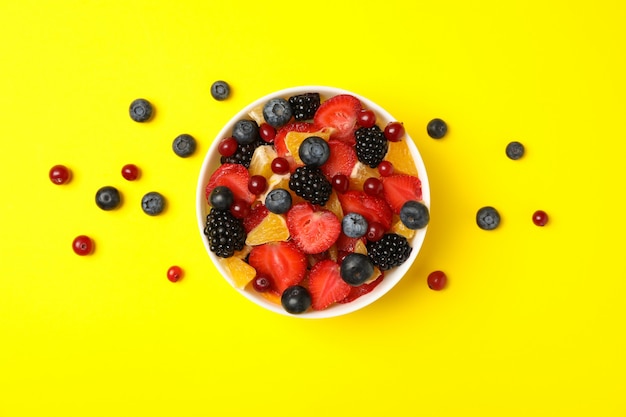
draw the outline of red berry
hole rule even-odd
[[[266,142],[270,143],[274,141],[276,134],[276,129],[267,123],[262,123],[259,128],[259,133],[262,139]]]
[[[337,174],[332,177],[332,185],[335,190],[339,193],[343,193],[347,191],[349,187],[349,178],[345,175],[341,174]]]
[[[533,217],[532,219],[534,224],[538,226],[544,226],[547,224],[548,220],[548,216],[546,212],[541,210],[539,210],[534,212]]]
[[[368,109],[362,109],[358,115],[358,124],[362,127],[369,128],[375,125],[376,121],[376,117],[374,112]]]
[[[71,177],[71,172],[66,166],[62,165],[55,165],[50,169],[49,173],[49,177],[51,181],[55,184],[59,185],[64,184],[70,181]]]
[[[384,134],[388,141],[395,142],[400,141],[405,134],[405,130],[402,123],[398,122],[391,122],[384,128]]]
[[[167,276],[168,280],[172,282],[176,282],[182,278],[183,274],[183,273],[182,269],[178,266],[172,266],[168,269],[167,274]]]
[[[238,144],[235,138],[231,137],[223,139],[219,144],[218,149],[219,153],[223,156],[228,157],[234,155],[237,150]]]
[[[92,253],[94,246],[92,239],[84,235],[80,235],[75,238],[72,245],[74,252],[79,255],[82,256],[88,255]]]
[[[386,177],[392,175],[394,171],[394,168],[392,163],[388,161],[383,161],[377,166],[379,174],[383,177]]]
[[[137,166],[133,164],[127,164],[122,167],[122,172],[121,170],[122,175],[125,179],[129,181],[133,181],[137,179],[139,175],[139,170]]]
[[[386,231],[383,225],[377,222],[371,222],[369,223],[368,224],[368,230],[366,234],[366,237],[368,241],[374,242],[380,240]]]
[[[251,176],[248,184],[248,188],[250,192],[256,195],[262,194],[267,188],[267,181],[265,177],[261,175],[255,175]]]
[[[289,163],[287,159],[282,157],[277,157],[272,160],[271,166],[272,172],[281,175],[288,173],[290,169]]]
[[[272,287],[271,278],[268,277],[263,275],[260,275],[255,277],[252,284],[253,284],[253,288],[258,292],[266,292]]]
[[[242,219],[246,218],[250,213],[251,209],[250,204],[242,200],[236,200],[231,204],[230,210],[232,215],[237,218]]]
[[[373,196],[378,196],[382,193],[383,189],[383,184],[379,179],[374,177],[369,177],[371,178],[366,179],[363,185],[363,191],[367,194]]]
[[[429,274],[427,279],[427,283],[430,289],[438,291],[443,289],[446,285],[447,281],[447,277],[445,273],[441,271],[434,271]]]

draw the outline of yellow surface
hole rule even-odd
[[[626,16],[624,2],[467,1],[299,2],[121,1],[30,1],[4,1],[0,6],[0,113],[2,178],[0,312],[0,416],[279,416],[283,415],[438,416],[540,416],[575,415],[622,416],[626,415],[624,334],[626,275],[623,251],[623,159],[626,152],[624,23]],[[307,322],[263,311],[233,291],[210,264],[196,227],[193,196],[203,155],[222,125],[242,106],[276,89],[305,84],[333,85],[354,91],[381,104],[403,122],[421,151],[429,171],[432,193],[432,222],[422,252],[408,277],[376,304],[344,318]],[[93,202],[97,187],[115,185],[123,192],[124,205],[116,212],[102,212]],[[494,204],[504,217],[500,228],[492,233],[479,230],[473,222],[477,208]],[[165,194],[169,204],[165,214],[152,218],[141,213],[139,199],[152,189]],[[126,108],[138,96],[154,102],[156,119],[144,125],[130,121]],[[181,160],[170,149],[174,136],[189,132],[200,142],[197,154]],[[75,172],[71,184],[56,187],[46,178],[50,166],[65,163]],[[94,236],[97,251],[87,258],[74,255],[70,241],[80,233]],[[425,136],[425,124],[435,116],[449,122],[450,134],[439,142]],[[441,293],[427,289],[426,275],[437,268],[447,272],[451,284]],[[226,79],[233,87],[232,99],[217,103],[208,92],[216,79]],[[512,139],[526,144],[527,156],[515,163],[504,156],[504,146]],[[120,169],[126,162],[139,165],[143,177],[132,183],[121,178]],[[548,211],[551,221],[544,229],[532,225],[531,214],[536,208]],[[173,285],[166,278],[167,267],[176,264],[186,271],[183,280]]]

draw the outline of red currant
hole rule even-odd
[[[393,174],[394,170],[393,164],[391,162],[387,161],[383,161],[377,166],[379,174],[383,177],[387,177]]]
[[[172,266],[168,269],[167,274],[167,276],[168,280],[172,282],[176,282],[180,280],[182,278],[183,274],[183,270],[178,266]]]
[[[534,224],[538,226],[544,226],[547,224],[548,220],[548,216],[546,212],[541,210],[538,210],[534,212],[532,219]]]
[[[92,253],[94,246],[92,239],[84,235],[80,235],[75,238],[72,245],[74,252],[79,255],[82,256],[88,255]]]
[[[362,127],[369,128],[374,126],[376,122],[376,116],[374,112],[368,109],[362,109],[358,115],[358,124]]]
[[[251,208],[249,204],[242,200],[235,200],[231,205],[230,210],[232,215],[237,218],[242,219],[246,217],[250,214]]]
[[[238,147],[238,143],[234,137],[230,137],[224,139],[219,143],[218,148],[219,153],[223,156],[228,157],[234,155]]]
[[[384,134],[387,139],[392,142],[396,142],[400,141],[405,134],[405,130],[402,123],[398,122],[391,122],[384,128]]]
[[[377,196],[381,194],[383,190],[383,184],[379,179],[374,177],[370,177],[364,181],[363,186],[363,191],[367,194],[373,196]]]
[[[253,283],[253,288],[258,292],[267,292],[272,286],[272,282],[270,278],[262,275],[258,276],[256,276],[253,280],[252,285]]]
[[[66,166],[62,165],[55,165],[50,169],[49,173],[49,177],[51,181],[55,184],[59,185],[64,184],[70,181],[71,177],[71,172]]]
[[[373,242],[377,241],[381,239],[385,232],[385,229],[383,225],[377,222],[370,222],[368,225],[368,230],[366,234],[366,236],[367,240]]]
[[[276,129],[272,126],[267,123],[262,123],[259,128],[259,133],[261,137],[264,141],[269,143],[273,142],[276,135]]]
[[[272,172],[281,175],[288,173],[290,169],[288,160],[285,158],[281,157],[277,157],[272,160],[271,165]]]
[[[139,175],[139,170],[137,166],[133,164],[127,164],[123,166],[121,171],[122,175],[125,179],[129,181],[133,181],[137,179]]]
[[[349,179],[346,175],[342,174],[337,174],[332,177],[332,187],[339,193],[345,193],[349,188]]]
[[[261,175],[254,175],[249,178],[248,188],[250,192],[256,195],[262,194],[267,188],[267,181],[265,177]]]
[[[447,283],[447,277],[445,273],[441,271],[434,271],[429,274],[427,279],[427,283],[430,289],[438,291],[443,289]]]

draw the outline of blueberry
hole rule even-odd
[[[172,144],[172,148],[175,154],[179,156],[184,158],[190,156],[195,152],[196,148],[196,141],[191,135],[187,134],[181,134],[175,138]]]
[[[327,161],[330,155],[330,149],[328,143],[320,137],[316,136],[310,136],[302,142],[299,148],[299,158],[306,164],[312,166],[319,167]]]
[[[524,154],[525,149],[524,148],[523,144],[519,143],[521,142],[514,141],[508,144],[505,151],[508,158],[512,159],[513,160],[517,160],[521,158]]]
[[[446,134],[448,129],[446,122],[438,118],[435,118],[428,123],[427,128],[427,132],[430,137],[434,139],[439,139],[443,138]]]
[[[282,188],[277,188],[270,191],[267,195],[265,199],[265,205],[268,210],[273,213],[278,214],[282,214],[287,212],[291,208],[292,202],[292,198],[290,192]]]
[[[351,238],[359,238],[363,236],[367,233],[369,227],[367,221],[364,216],[360,214],[352,212],[345,215],[342,220],[342,230],[345,235]]]
[[[104,186],[97,191],[95,200],[98,207],[103,210],[112,210],[119,206],[121,199],[119,191],[115,188],[111,186]]]
[[[133,121],[139,122],[143,122],[147,121],[151,118],[153,111],[152,105],[146,100],[141,98],[133,101],[130,106],[129,109],[130,116]]]
[[[499,226],[500,220],[500,216],[498,212],[495,208],[490,206],[486,206],[479,209],[476,216],[476,220],[477,224],[481,229],[486,230],[492,230]]]
[[[228,187],[224,186],[216,186],[211,192],[209,199],[209,204],[214,208],[220,210],[225,210],[229,209],[233,202],[234,198],[232,191]]]
[[[226,100],[230,95],[230,88],[229,84],[224,81],[216,81],[212,84],[211,89],[211,94],[214,99],[220,101]]]
[[[401,207],[400,214],[400,218],[403,224],[408,228],[414,230],[424,228],[429,222],[430,218],[428,208],[421,202],[414,200],[409,200]]]
[[[343,260],[340,267],[340,274],[342,279],[351,286],[358,286],[362,284],[370,278],[374,271],[374,267],[368,256],[360,253],[349,253]]]
[[[244,145],[252,143],[256,141],[259,137],[259,129],[257,123],[251,120],[244,119],[237,121],[233,129],[232,135],[240,145]]]
[[[266,122],[270,125],[275,128],[281,127],[289,122],[293,115],[293,109],[287,100],[283,98],[275,98],[268,101],[263,108],[263,115]]]
[[[305,287],[298,285],[288,287],[284,290],[281,296],[281,303],[283,307],[288,313],[295,314],[299,314],[305,312],[311,305],[311,296],[309,292]]]
[[[164,210],[165,206],[165,199],[160,193],[156,192],[149,192],[143,196],[141,203],[142,209],[146,214],[153,216],[160,214]]]

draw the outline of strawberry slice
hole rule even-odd
[[[324,128],[328,127],[335,130],[331,135],[331,139],[336,139],[341,140],[351,145],[355,144],[354,132],[356,132],[358,115],[362,107],[360,100],[353,96],[348,94],[339,94],[323,102],[318,109],[314,117],[314,124],[319,128]]]
[[[379,222],[386,230],[391,227],[393,214],[391,209],[385,200],[381,198],[369,195],[362,191],[352,190],[342,194],[340,193],[337,194],[344,213],[354,212],[363,215],[368,222]]]
[[[304,277],[307,269],[307,260],[306,255],[291,242],[281,242],[268,243],[253,247],[249,255],[248,262],[256,271],[257,275],[264,275],[271,278],[273,283],[272,289],[280,294],[288,287],[300,283]]]
[[[337,302],[343,304],[351,302],[360,297],[370,292],[380,284],[384,278],[384,274],[381,270],[381,274],[375,280],[368,282],[356,287],[351,287],[350,293],[343,299]]]
[[[256,196],[248,190],[248,184],[250,176],[248,171],[244,166],[239,164],[225,163],[220,166],[211,176],[206,187],[205,196],[207,200],[212,191],[217,186],[226,186],[231,190],[236,200],[242,200],[249,204],[250,204],[255,200]]]
[[[324,209],[315,210],[313,206],[307,202],[294,204],[287,213],[287,226],[292,239],[298,246],[303,251],[308,254],[315,254],[323,252],[329,249],[335,242],[341,232],[341,223],[335,214],[328,210]]]
[[[247,234],[256,227],[267,215],[269,211],[264,204],[258,204],[252,208],[248,216],[243,219],[243,226]]]
[[[312,301],[311,307],[315,310],[321,310],[325,309],[334,303],[345,299],[351,291],[351,286],[346,283],[341,277],[340,272],[340,267],[337,262],[330,260],[324,260],[315,264],[311,269],[309,276],[309,286],[308,286]]]
[[[312,133],[320,130],[316,128],[313,123],[303,122],[297,122],[295,123],[290,123],[281,127],[277,132],[274,141],[274,146],[278,155],[284,157],[288,152],[285,142],[285,138],[289,132],[293,131],[300,132]]]
[[[337,140],[331,140],[328,142],[330,153],[329,159],[320,168],[326,177],[330,180],[334,175],[341,174],[351,177],[350,176],[357,161],[356,151],[354,147],[347,144],[347,143]]]
[[[403,174],[396,174],[386,177],[381,177],[381,181],[383,185],[383,194],[389,205],[392,209],[394,213],[399,214],[404,203],[410,200],[422,200],[422,194],[421,183],[420,179],[414,176]]]

